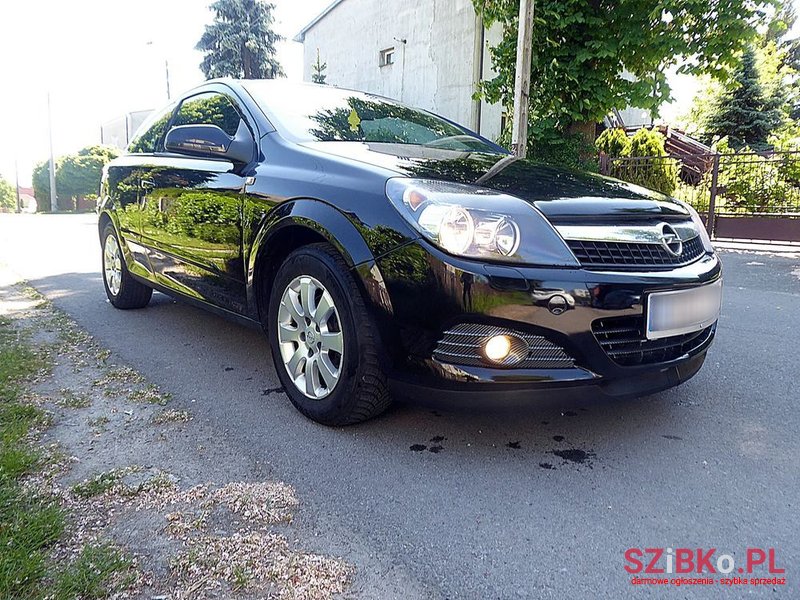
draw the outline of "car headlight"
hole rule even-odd
[[[504,262],[557,266],[578,266],[576,259],[553,227],[536,208],[521,199],[492,190],[461,184],[422,179],[392,178],[386,183],[386,195],[408,222],[427,239],[443,250],[453,255]]]
[[[672,198],[684,207],[689,213],[702,242],[704,249],[707,253],[714,253],[715,251],[707,231],[706,226],[703,222],[696,209],[687,203],[681,200]]]

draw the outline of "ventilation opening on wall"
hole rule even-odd
[[[395,51],[394,47],[390,47],[380,51],[379,56],[379,66],[382,67],[394,64],[395,58]]]

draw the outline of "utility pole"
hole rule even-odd
[[[15,157],[14,167],[15,165],[15,178],[16,200],[16,212],[19,213],[22,211],[20,192],[19,179],[18,162]]]
[[[170,79],[168,58],[164,57],[164,63],[165,71],[164,69],[165,76],[166,90],[167,100],[171,99]],[[158,52],[159,45],[158,45],[152,40],[145,42],[145,45],[150,47],[154,49],[154,51]]]
[[[168,60],[169,59],[165,59],[165,66],[166,88],[166,92],[168,102],[171,99],[170,86],[169,65]]]
[[[58,208],[55,177],[55,164],[53,151],[52,130],[52,120],[51,109],[50,94],[48,91],[47,98],[48,124],[49,144],[49,175],[51,212],[56,212]]]
[[[528,122],[530,79],[534,9],[534,0],[520,0],[516,64],[513,124],[512,131],[512,149],[515,155],[521,158],[526,157]]]

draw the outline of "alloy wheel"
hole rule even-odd
[[[106,283],[112,296],[117,296],[120,290],[122,275],[122,270],[121,255],[119,245],[114,235],[108,235],[105,241],[103,255],[103,264]]]
[[[329,292],[319,280],[306,275],[301,275],[292,280],[283,292],[278,313],[277,333],[280,351],[284,366],[297,389],[309,398],[318,400],[326,397],[332,392],[340,379],[343,364],[344,340],[338,311]]]

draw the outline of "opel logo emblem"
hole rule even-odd
[[[665,223],[661,225],[661,244],[670,254],[676,257],[682,255],[683,243],[675,229],[670,224]]]

